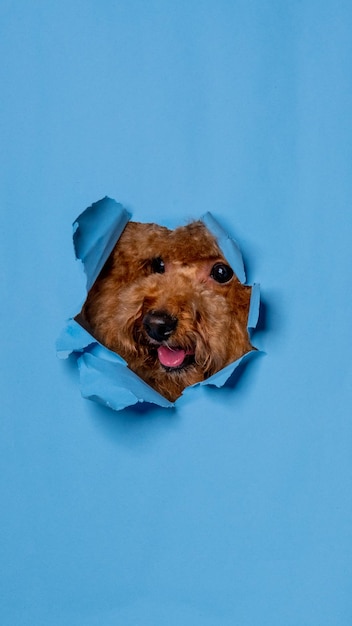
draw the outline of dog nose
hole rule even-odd
[[[173,317],[167,313],[162,311],[154,311],[146,314],[143,320],[143,324],[146,331],[150,338],[160,342],[166,340],[173,333],[176,328],[177,324],[177,318]]]

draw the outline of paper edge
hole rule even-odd
[[[72,224],[72,234],[74,251],[77,261],[81,262],[86,279],[86,291],[88,293],[106,262],[114,247],[132,216],[131,212],[127,210],[124,206],[108,196],[106,196],[84,209]],[[92,240],[88,246],[84,250],[84,234],[80,240],[84,227],[85,220],[89,220],[98,224],[102,218],[98,215],[99,211],[105,211],[105,219],[107,223],[107,228],[101,230],[98,237]],[[107,242],[95,264],[94,270],[92,273],[89,267],[93,250],[107,236]]]

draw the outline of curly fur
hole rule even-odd
[[[186,387],[203,380],[237,359],[252,349],[247,329],[247,325],[251,288],[242,284],[234,274],[227,282],[220,283],[212,277],[212,269],[216,263],[227,263],[220,250],[215,239],[201,222],[195,222],[172,231],[159,225],[130,222],[126,227],[98,278],[89,292],[81,313],[77,318],[93,335],[101,343],[122,356],[132,370],[160,393],[173,402]],[[158,318],[171,320],[174,327],[162,336],[151,336],[148,327],[149,317],[154,324],[155,314]],[[160,346],[169,353],[185,354],[184,360],[176,366],[164,366],[159,357]],[[155,259],[164,261],[162,271],[154,267]]]

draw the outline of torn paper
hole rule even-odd
[[[80,386],[83,397],[96,401],[115,410],[119,410],[140,402],[145,402],[171,408],[176,403],[169,400],[134,373],[120,355],[104,346],[89,332],[89,328],[72,317],[67,323],[57,342],[57,352],[59,357],[66,358],[71,354],[76,354],[80,377]],[[87,209],[78,217],[73,226],[74,230],[73,238],[76,258],[82,262],[86,277],[87,292],[91,289],[130,219],[131,215],[122,205],[109,198],[104,198]],[[221,227],[211,214],[207,213],[200,220],[215,238],[222,253],[241,283],[245,284],[245,274],[242,256],[238,246]],[[244,358],[250,357],[253,352],[249,351],[207,379],[186,388],[196,393],[197,384],[206,385],[223,386]],[[260,298],[258,285],[254,285],[251,292],[247,328],[255,328],[258,319]],[[161,272],[162,268],[155,268],[155,272]]]

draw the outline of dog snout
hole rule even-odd
[[[167,313],[162,311],[155,311],[146,314],[143,320],[143,325],[147,334],[150,338],[160,342],[167,340],[170,336],[175,331],[177,324],[178,320],[174,317]]]

